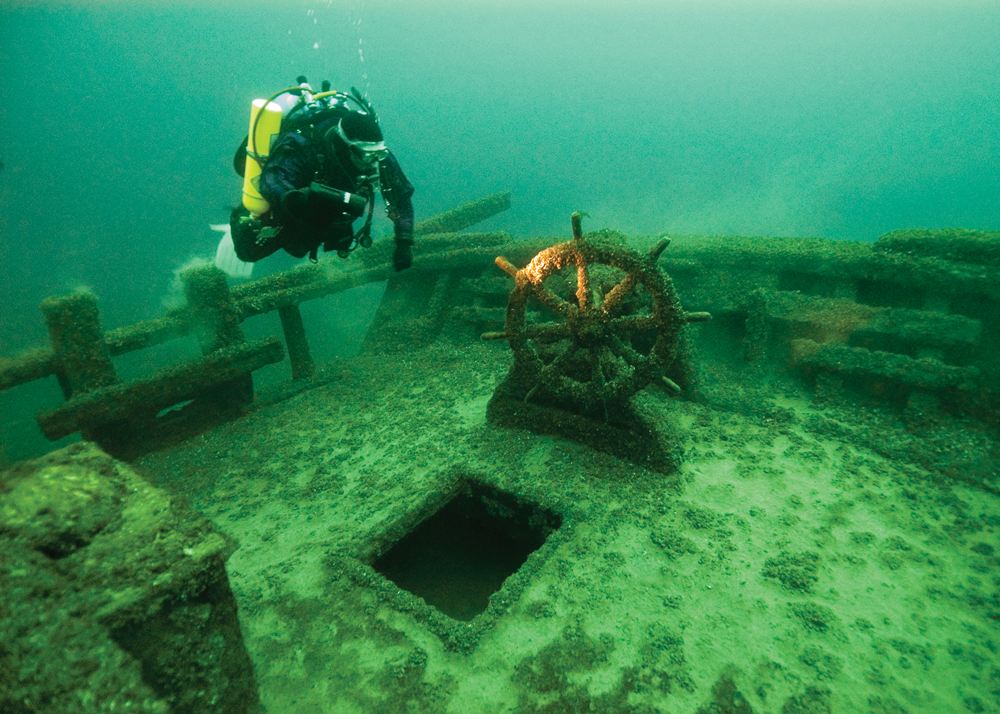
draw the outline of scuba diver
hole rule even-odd
[[[353,86],[350,94],[329,91],[330,83],[323,81],[321,93],[314,94],[305,77],[298,77],[299,86],[284,89],[267,100],[254,100],[249,134],[234,156],[234,169],[244,177],[243,202],[232,212],[229,225],[211,226],[225,233],[217,251],[216,264],[232,276],[249,277],[253,263],[281,249],[298,258],[308,256],[315,263],[320,246],[346,259],[357,246],[369,247],[376,191],[381,191],[389,218],[394,222],[393,266],[399,272],[412,264],[414,214],[411,198],[414,190],[385,144],[377,115],[367,100]],[[364,224],[355,232],[353,223],[364,216]]]

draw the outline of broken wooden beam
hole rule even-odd
[[[150,377],[126,383],[115,384],[84,393],[56,408],[39,412],[36,419],[44,435],[51,440],[57,440],[83,429],[133,418],[141,414],[155,416],[159,411],[198,396],[204,392],[243,377],[264,366],[281,361],[285,357],[280,338],[271,338],[238,344],[212,352],[204,358],[160,371]]]
[[[0,391],[4,390],[54,374],[57,368],[57,361],[52,350],[44,348],[37,348],[24,353],[14,358],[0,358]]]
[[[441,233],[454,233],[465,229],[509,209],[511,205],[511,191],[505,191],[486,196],[477,200],[466,203],[448,211],[432,217],[418,224],[414,229],[414,234]]]
[[[949,390],[972,391],[979,389],[981,371],[974,367],[955,367],[930,357],[914,358],[904,355],[848,346],[837,343],[820,344],[808,339],[796,339],[791,342],[793,363],[807,370],[831,372],[846,376],[888,381],[908,387],[915,387],[931,391]]]

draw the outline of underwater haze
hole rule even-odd
[[[591,228],[609,227],[642,234],[665,232],[811,236],[870,241],[893,228],[1000,228],[998,133],[1000,125],[1000,2],[915,4],[830,2],[486,3],[323,0],[281,4],[5,3],[0,12],[0,302],[0,357],[48,343],[37,303],[50,294],[87,286],[98,295],[105,329],[161,314],[179,266],[213,256],[218,236],[207,225],[226,221],[242,185],[232,169],[233,153],[247,129],[250,102],[294,83],[297,75],[365,91],[381,117],[386,138],[414,186],[417,221],[494,191],[512,190],[514,208],[487,224],[519,237],[568,234],[571,211],[587,211]],[[6,442],[26,415],[16,397],[1,394]],[[272,258],[256,274],[289,266],[290,259]]]

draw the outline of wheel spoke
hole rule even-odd
[[[601,358],[601,368],[606,380],[606,384],[613,384],[621,381],[621,380],[630,378],[634,370],[633,366],[624,358],[615,354],[612,349],[606,346],[602,346],[600,350]]]
[[[555,375],[560,375],[562,371],[562,366],[578,351],[579,347],[575,344],[570,344],[564,352],[559,355],[549,364],[544,366],[542,370],[542,377],[545,379],[550,379]]]
[[[526,338],[537,341],[541,343],[553,343],[562,339],[566,339],[572,336],[572,331],[567,324],[542,324],[528,327],[525,332]]]
[[[577,266],[577,290],[576,295],[579,308],[584,313],[588,313],[593,307],[593,295],[590,286],[590,281],[588,267],[586,261],[580,260]]]
[[[606,348],[601,347],[596,351],[593,349],[589,350],[591,359],[591,381],[599,387],[603,387],[606,383],[606,375],[604,374],[602,354]]]
[[[642,363],[647,360],[642,354],[613,335],[609,342],[609,348],[612,353],[629,364],[634,366]]]
[[[613,316],[629,293],[633,290],[638,282],[637,276],[632,273],[625,275],[623,280],[616,285],[605,297],[600,308],[602,312],[609,316]]]
[[[615,331],[628,334],[653,330],[658,329],[659,326],[655,317],[651,316],[630,316],[613,319],[611,325]]]
[[[539,284],[533,284],[533,292],[540,302],[560,317],[567,318],[574,306],[569,302],[560,297],[543,285]]]

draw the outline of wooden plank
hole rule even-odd
[[[432,217],[418,224],[414,229],[414,234],[435,233],[451,233],[458,232],[509,209],[511,205],[511,191],[506,191],[493,194],[461,205],[451,210]]]
[[[832,372],[849,376],[861,376],[934,391],[950,389],[973,391],[980,389],[980,371],[973,367],[955,367],[932,358],[915,359],[904,355],[870,350],[833,343],[820,344],[808,339],[792,340],[792,359],[796,365],[808,369]]]
[[[13,358],[0,358],[0,391],[49,376],[55,373],[57,366],[55,355],[50,349],[38,348]]]
[[[57,408],[40,412],[35,417],[44,435],[51,440],[57,440],[86,427],[134,418],[138,414],[153,415],[180,402],[195,398],[205,391],[230,382],[266,365],[279,362],[285,357],[280,338],[272,337],[267,339],[243,343],[212,352],[202,359],[160,371],[148,378],[108,386],[82,394]]]

